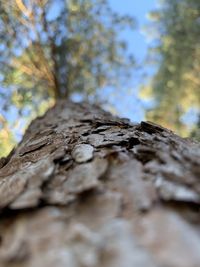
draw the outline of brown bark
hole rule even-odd
[[[183,139],[166,129],[148,122],[143,122],[137,125],[132,125],[128,120],[116,118],[96,107],[85,103],[81,104],[75,104],[68,102],[59,102],[56,106],[41,117],[32,122],[22,141],[7,160],[1,161],[0,178],[0,205],[1,209],[0,226],[0,267],[45,267],[101,267],[200,267],[200,234],[199,229],[200,215],[199,211],[200,199],[200,184],[199,180],[200,168],[200,145],[189,140]]]

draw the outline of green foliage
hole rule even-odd
[[[8,154],[14,145],[15,143],[13,135],[12,135],[7,123],[3,116],[0,113],[0,158]]]
[[[148,112],[147,115],[148,119],[155,121],[177,131],[180,134],[185,135],[189,133],[181,118],[191,107],[199,109],[200,105],[200,34],[200,1],[194,0],[166,0],[161,2],[160,8],[149,15],[152,20],[151,28],[154,28],[154,44],[152,49],[151,47],[151,58],[156,62],[158,69],[151,82],[143,92],[143,93],[156,99],[156,107]]]
[[[132,57],[128,56],[125,51],[126,47],[125,43],[119,40],[119,32],[125,27],[129,26],[133,27],[135,22],[129,17],[120,16],[111,10],[106,0],[48,0],[30,0],[26,1],[18,0],[12,1],[2,0],[0,10],[0,22],[2,30],[0,38],[1,42],[1,51],[2,55],[0,60],[1,68],[1,73],[5,87],[13,86],[17,88],[18,92],[24,94],[30,90],[34,90],[35,94],[39,94],[43,97],[68,97],[73,91],[80,91],[87,94],[107,85],[116,86],[120,81],[120,76],[127,74],[130,67],[133,63]]]
[[[198,120],[196,127],[191,131],[191,132],[190,136],[194,139],[199,141],[200,143],[200,114]]]

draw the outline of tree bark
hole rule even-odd
[[[60,101],[43,116],[33,121],[26,132],[21,142],[8,158],[1,161],[0,178],[0,267],[69,267],[200,267],[200,233],[199,229],[200,215],[200,180],[200,145],[190,140],[181,138],[170,131],[162,127],[149,122],[142,122],[136,126],[127,120],[115,117],[96,106],[85,103],[79,104],[64,101]]]

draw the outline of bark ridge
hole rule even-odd
[[[137,125],[131,123],[126,119],[122,119],[115,117],[96,106],[85,103],[78,104],[61,101],[42,117],[33,121],[27,130],[22,141],[7,159],[2,159],[0,165],[0,267],[41,267],[48,266],[67,267],[147,267],[200,267],[200,233],[199,229],[200,215],[200,145],[190,140],[181,138],[165,128],[150,122],[142,122]]]

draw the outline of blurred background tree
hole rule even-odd
[[[161,0],[159,8],[149,14],[152,23],[147,27],[148,34],[152,35],[153,39],[152,45],[149,50],[150,52],[149,59],[155,63],[158,67],[149,84],[145,85],[142,90],[142,96],[152,98],[155,104],[153,108],[148,110],[147,114],[147,118],[171,129],[184,136],[189,135],[189,129],[185,123],[183,117],[192,109],[200,118],[200,30],[200,1],[196,0]],[[193,137],[198,136],[198,124],[192,132]]]
[[[1,74],[4,86],[9,87],[14,86],[13,94],[20,94],[20,99],[27,101],[30,97],[30,90],[32,94],[40,94],[42,98],[55,97],[53,98],[68,97],[73,91],[81,91],[88,94],[101,87],[107,85],[115,85],[126,72],[128,68],[133,62],[132,57],[127,57],[125,52],[126,44],[118,40],[118,32],[125,27],[134,25],[133,19],[127,16],[120,16],[111,10],[106,0],[32,0],[24,1],[20,0],[10,1],[1,0],[0,20],[1,28]]]
[[[0,92],[1,94],[1,113],[4,114],[14,106],[21,115],[31,118],[35,115],[42,113],[44,109],[52,105],[55,99],[62,98],[68,98],[73,92],[80,92],[83,97],[94,94],[96,90],[108,86],[112,86],[117,87],[125,83],[131,67],[134,65],[134,58],[126,53],[126,43],[119,38],[119,33],[127,27],[134,28],[135,24],[134,20],[129,16],[120,16],[110,8],[107,0],[26,0],[28,1],[16,0],[10,1],[2,0],[0,7],[0,79],[2,87]],[[5,125],[0,122],[3,131]]]

